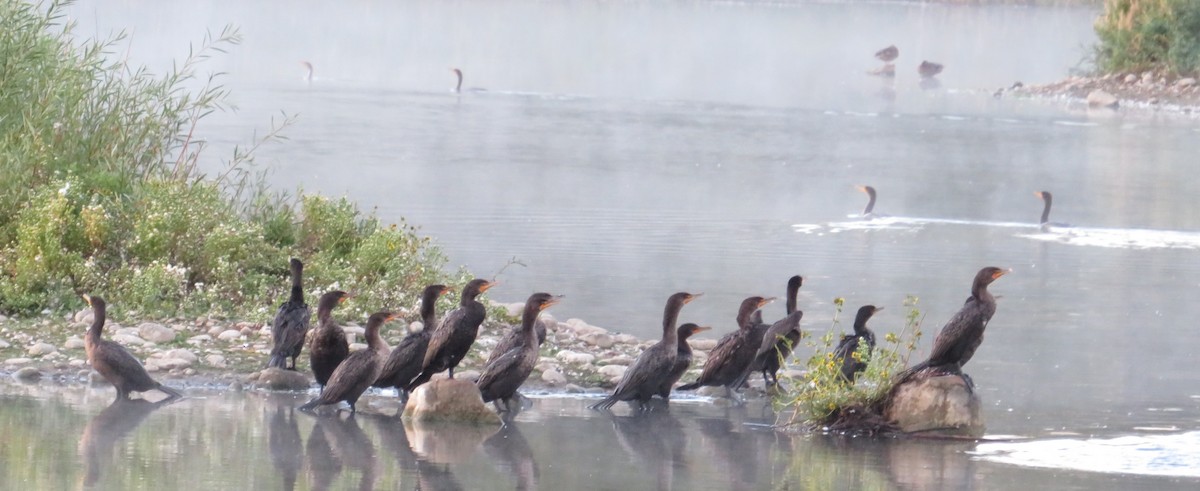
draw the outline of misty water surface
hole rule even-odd
[[[1002,299],[983,346],[968,367],[984,399],[991,432],[1031,436],[1132,434],[1146,427],[1187,430],[1200,418],[1200,376],[1195,372],[1197,260],[1200,200],[1193,173],[1200,134],[1193,120],[1065,108],[1065,104],[992,98],[991,91],[1017,82],[1040,83],[1061,79],[1087,54],[1094,8],[967,7],[896,2],[457,2],[381,4],[372,2],[122,3],[81,2],[70,8],[83,34],[129,28],[128,58],[160,69],[185,55],[187,44],[230,23],[239,26],[246,40],[209,64],[227,75],[239,111],[215,115],[203,127],[211,170],[282,111],[300,116],[284,144],[265,146],[258,155],[273,185],[351,197],[389,222],[404,218],[435,238],[455,265],[489,277],[514,256],[527,266],[509,268],[491,298],[518,302],[535,289],[568,295],[553,314],[643,336],[655,336],[664,299],[679,289],[707,293],[684,310],[683,320],[715,325],[713,337],[733,328],[735,305],[747,295],[781,295],[788,275],[807,276],[800,303],[807,331],[829,330],[835,298],[890,307],[872,322],[877,333],[900,329],[905,295],[916,295],[926,316],[924,346],[969,293],[969,280],[982,265],[1014,268],[991,288]],[[1039,189],[1056,193],[1054,220],[1071,223],[1076,231],[1038,232]],[[891,43],[902,49],[894,82],[864,75],[878,65],[871,53]],[[850,217],[866,204],[855,184],[879,188],[878,211],[894,217],[880,225]],[[923,58],[947,64],[937,90],[920,90],[914,67]],[[465,86],[488,89],[454,94],[452,66],[466,72]],[[314,79],[306,82],[301,60],[315,65]],[[782,315],[782,305],[772,305],[767,317]]]

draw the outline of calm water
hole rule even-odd
[[[80,3],[71,8],[82,34],[131,28],[128,57],[159,69],[186,52],[187,43],[229,23],[240,25],[246,41],[208,66],[225,72],[239,112],[216,115],[199,132],[208,136],[210,169],[281,111],[300,115],[286,143],[262,148],[258,162],[272,169],[272,184],[352,197],[387,220],[407,219],[435,238],[455,264],[489,277],[514,256],[527,266],[507,269],[492,298],[517,302],[536,289],[568,295],[553,314],[644,336],[654,335],[664,299],[679,289],[707,293],[684,311],[684,319],[716,325],[715,337],[732,328],[735,305],[748,295],[781,295],[788,275],[807,276],[800,303],[809,331],[829,330],[834,297],[890,307],[872,322],[877,333],[899,330],[905,295],[918,295],[926,318],[924,347],[966,296],[973,273],[987,264],[1014,268],[992,288],[1003,297],[984,344],[969,367],[985,401],[990,432],[1044,438],[1061,434],[1112,437],[1184,433],[1200,421],[1200,384],[1193,347],[1200,344],[1193,295],[1200,283],[1200,184],[1193,177],[1200,131],[1194,120],[1089,112],[1053,104],[991,98],[990,91],[1018,80],[1032,84],[1063,78],[1092,41],[1094,10],[947,6],[886,2],[564,2],[431,2],[427,3],[315,2]],[[895,463],[927,458],[955,467],[938,476],[948,488],[959,489],[960,479],[1007,488],[1019,474],[1033,485],[1063,478],[1082,487],[1160,487],[1160,481],[1026,470],[977,460],[957,446],[783,438],[747,429],[720,411],[700,403],[672,412],[689,444],[684,462],[654,470],[673,475],[675,487],[728,488],[698,461],[711,460],[730,445],[753,445],[762,456],[751,490],[787,481],[789,471],[902,487]],[[610,420],[580,416],[578,400],[542,400],[523,426],[549,490],[551,479],[578,479],[596,461],[629,462]],[[264,469],[265,416],[274,406],[262,401],[217,415],[206,403],[188,401],[155,413],[145,425],[204,442],[216,435],[184,424],[185,418],[223,418],[245,436],[228,450]],[[1042,234],[1033,225],[1042,208],[1033,191],[1055,192],[1054,220],[1073,223],[1073,231]],[[894,83],[863,75],[878,64],[870,54],[893,42],[902,50]],[[102,406],[27,401],[77,427]],[[878,210],[894,218],[869,224],[850,217],[866,203],[855,184],[872,184],[880,191]],[[920,90],[913,67],[923,58],[946,63],[939,90]],[[472,463],[450,466],[462,482],[489,482],[496,476],[478,451]],[[594,488],[654,487],[653,481],[624,482],[624,472],[597,474]],[[464,69],[467,86],[488,90],[453,94],[450,66]],[[603,450],[564,444],[595,433],[606,435]],[[158,457],[174,466],[190,459],[164,450]],[[312,62],[316,77],[306,83],[300,60]],[[365,432],[381,446],[373,421],[362,421]],[[397,461],[379,451],[381,470]],[[314,421],[299,418],[305,435]]]

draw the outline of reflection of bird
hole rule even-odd
[[[754,312],[775,299],[755,296],[745,299],[740,306],[737,317],[739,329],[724,336],[712,350],[699,377],[696,382],[679,387],[678,390],[693,390],[703,386],[726,386],[728,397],[736,402],[741,402],[734,391],[742,376],[753,360],[760,345],[765,329],[756,334],[752,320]]]
[[[343,462],[334,452],[330,444],[330,437],[325,433],[337,430],[327,430],[332,424],[332,417],[319,417],[310,434],[306,444],[305,458],[312,482],[311,488],[315,490],[322,490],[329,489],[332,482],[342,470]]]
[[[499,402],[504,401],[504,411],[513,411],[512,400],[518,389],[529,376],[538,360],[539,349],[534,325],[539,314],[545,309],[558,303],[559,299],[547,293],[538,292],[531,295],[527,301],[523,311],[521,332],[524,339],[520,346],[514,348],[488,363],[483,369],[477,382],[483,402],[493,402],[499,410]]]
[[[344,331],[332,318],[332,309],[352,296],[344,291],[330,291],[319,297],[317,310],[318,326],[312,337],[310,349],[310,365],[317,383],[323,387],[339,364],[349,355],[349,347]]]
[[[1070,225],[1064,223],[1052,222],[1049,221],[1049,216],[1052,204],[1053,198],[1052,194],[1048,191],[1039,191],[1034,194],[1043,200],[1044,206],[1040,219],[1039,225],[1043,231],[1047,231],[1052,227],[1069,227]]]
[[[421,373],[407,386],[409,391],[426,382],[435,374],[445,370],[449,370],[449,377],[453,378],[455,368],[467,354],[477,337],[479,327],[486,318],[486,308],[475,298],[496,284],[485,279],[473,279],[465,286],[461,294],[459,307],[445,316],[433,334],[426,352]]]
[[[658,490],[670,490],[675,488],[673,484],[675,467],[683,462],[686,449],[686,437],[679,422],[667,411],[639,412],[627,417],[612,416],[612,421],[618,442],[630,457],[644,465],[654,473]]]
[[[376,429],[372,432],[378,435],[382,446],[392,454],[401,470],[410,473],[416,471],[418,456],[411,446],[404,427],[399,420],[393,417],[387,417],[380,415],[373,415],[364,413],[356,416],[358,418],[367,418],[373,422]]]
[[[699,332],[710,330],[712,327],[702,327],[692,323],[685,323],[678,328],[677,333],[677,355],[673,366],[667,377],[663,381],[660,386],[658,393],[663,399],[669,399],[670,392],[674,386],[686,372],[690,367],[693,360],[693,351],[688,341],[691,336]]]
[[[397,314],[389,312],[376,312],[369,317],[365,334],[368,347],[351,354],[337,366],[318,397],[299,407],[300,410],[309,410],[321,405],[329,405],[344,401],[348,403],[352,413],[356,411],[355,403],[378,377],[380,367],[383,362],[377,351],[382,343],[379,332],[383,324],[397,317]]]
[[[450,469],[449,464],[441,464],[430,462],[423,460],[417,460],[417,475],[418,481],[416,486],[416,490],[421,491],[458,491],[466,489],[457,480]]]
[[[987,289],[988,285],[1009,271],[994,267],[985,267],[978,272],[973,281],[971,294],[962,307],[943,327],[935,339],[933,349],[928,359],[905,371],[900,377],[902,381],[927,368],[939,370],[944,373],[962,375],[961,369],[971,358],[982,342],[985,328],[996,309],[995,299]],[[963,376],[969,387],[973,385],[968,377]]]
[[[102,339],[102,330],[106,320],[106,303],[103,298],[84,295],[84,299],[93,309],[93,322],[85,336],[85,352],[91,366],[116,388],[117,392],[116,400],[128,400],[131,392],[161,391],[171,399],[182,397],[182,394],[152,379],[141,363],[128,351],[122,346],[112,341]]]
[[[642,352],[625,373],[612,394],[603,400],[589,407],[593,409],[609,409],[618,402],[636,400],[643,409],[653,396],[658,393],[663,382],[669,375],[677,357],[678,343],[678,334],[676,328],[677,318],[682,307],[700,295],[683,292],[678,292],[668,298],[663,316],[662,339]]]
[[[307,82],[311,83],[314,73],[314,67],[310,62],[306,61],[299,62],[304,66],[306,71],[304,78]]]
[[[320,416],[318,421],[323,427],[331,449],[345,467],[358,469],[360,475],[359,490],[372,490],[376,479],[378,465],[375,448],[371,440],[359,426],[355,417],[341,418],[336,415]]]
[[[303,443],[293,409],[279,404],[268,420],[268,442],[271,461],[273,465],[282,477],[285,491],[294,489],[299,471],[303,465]]]
[[[84,487],[93,487],[101,476],[102,469],[110,466],[113,454],[112,450],[116,442],[138,427],[149,414],[163,405],[164,400],[156,404],[145,400],[135,400],[117,399],[89,421],[83,432],[79,445],[79,451],[85,463]]]
[[[941,73],[943,69],[943,65],[941,64],[928,61],[922,61],[918,68],[919,75],[923,78],[931,78],[936,76]]]
[[[754,360],[749,367],[743,379],[757,371],[761,371],[766,386],[777,384],[777,373],[782,365],[782,361],[789,357],[802,336],[799,326],[803,313],[797,310],[798,292],[802,285],[804,279],[798,275],[789,278],[786,291],[785,318],[771,325],[764,334]],[[761,311],[757,311],[755,315],[760,315]]]
[[[877,312],[884,308],[866,304],[858,309],[853,326],[854,334],[843,336],[834,352],[834,357],[841,360],[841,376],[852,384],[858,373],[863,372],[867,366],[867,360],[857,359],[853,356],[858,350],[861,343],[865,342],[869,346],[868,353],[873,350],[876,344],[874,333],[866,326],[866,322]]]
[[[426,287],[422,294],[421,305],[422,331],[408,335],[391,352],[384,363],[379,377],[373,385],[377,387],[395,387],[400,393],[402,401],[407,401],[409,393],[406,389],[409,383],[420,373],[431,335],[436,326],[436,303],[438,298],[449,290],[446,286],[438,284]]]
[[[281,305],[275,317],[272,328],[274,344],[268,366],[287,370],[287,359],[291,358],[291,370],[295,370],[295,359],[300,355],[311,320],[311,311],[305,302],[302,284],[302,276],[303,264],[299,259],[291,258],[290,267],[292,284],[289,300]]]
[[[460,93],[464,91],[471,92],[485,92],[486,89],[475,87],[463,88],[463,74],[461,70],[457,68],[450,69],[455,73],[457,81],[455,88],[454,87],[453,92]]]
[[[899,52],[898,48],[894,45],[889,45],[889,46],[880,50],[875,53],[875,57],[884,62],[889,63],[893,61],[898,58]]]
[[[867,194],[869,199],[862,213],[863,218],[874,218],[880,216],[873,212],[876,201],[876,190],[872,186],[866,185],[856,187],[859,191]]]
[[[521,491],[538,489],[538,481],[540,474],[537,461],[529,444],[520,431],[516,424],[509,423],[501,427],[499,431],[487,439],[483,444],[484,451],[491,458],[494,465],[500,470],[512,474],[516,480],[516,489]]]
[[[695,422],[700,431],[701,441],[712,456],[712,460],[718,466],[716,474],[725,476],[729,481],[732,489],[737,490],[759,489],[759,480],[761,475],[757,465],[763,461],[759,459],[759,449],[753,432],[741,431],[740,425],[727,418],[696,418]]]

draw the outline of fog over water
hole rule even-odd
[[[1200,414],[1195,292],[1200,285],[1200,184],[1193,177],[1200,134],[1194,121],[1131,113],[1091,112],[1056,102],[992,98],[991,92],[1016,82],[1043,83],[1065,78],[1087,53],[1097,8],[972,7],[908,2],[106,2],[81,1],[68,9],[82,36],[128,28],[132,36],[120,55],[160,71],[210,31],[236,24],[245,40],[204,66],[224,73],[238,111],[213,115],[197,132],[207,138],[206,168],[218,169],[235,144],[247,144],[282,112],[299,116],[285,143],[265,146],[257,155],[274,187],[349,196],[387,221],[407,220],[435,239],[453,263],[489,277],[514,256],[527,266],[507,269],[490,298],[515,302],[538,290],[568,295],[552,314],[647,337],[656,335],[664,300],[677,290],[707,293],[685,308],[682,320],[711,324],[713,338],[733,329],[736,304],[749,295],[781,295],[790,274],[807,277],[800,301],[805,329],[820,334],[829,329],[834,297],[888,307],[872,323],[878,333],[901,328],[905,295],[917,295],[926,318],[923,348],[969,293],[969,282],[979,267],[995,265],[1014,269],[991,288],[1001,298],[985,342],[968,367],[985,401],[990,432],[1042,437],[1062,432],[1116,436],[1159,425],[1193,429]],[[865,75],[881,64],[871,54],[891,43],[901,48],[895,80]],[[1039,189],[1055,192],[1053,218],[1074,228],[1039,231]],[[870,222],[855,217],[867,200],[854,186],[863,183],[879,189],[878,211],[892,218]],[[915,66],[925,59],[946,64],[937,89],[921,90]],[[464,92],[453,93],[453,66],[465,73]],[[782,301],[766,309],[768,319],[782,316]],[[315,66],[308,82],[302,60]]]

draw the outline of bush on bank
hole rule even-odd
[[[1098,68],[1107,73],[1150,70],[1163,71],[1179,75],[1196,75],[1200,69],[1200,1],[1192,0],[1106,0],[1103,14],[1097,19],[1095,27],[1099,40],[1096,53]]]
[[[233,29],[210,38],[175,70],[158,76],[108,57],[117,41],[77,43],[58,3],[37,5],[17,0],[0,0],[0,207],[7,211],[0,214],[0,313],[24,315],[80,309],[79,293],[106,295],[118,316],[166,317],[188,315],[208,315],[267,320],[288,292],[287,259],[300,256],[304,261],[308,293],[337,288],[356,292],[346,315],[363,315],[367,310],[411,305],[423,284],[457,281],[441,272],[447,260],[430,241],[405,224],[384,225],[346,200],[304,194],[293,199],[264,189],[261,174],[248,171],[253,156],[239,150],[219,177],[206,177],[195,166],[203,146],[192,132],[198,120],[222,106],[226,93],[213,76],[198,80],[195,70],[204,59],[239,40]],[[185,89],[200,82],[199,90]]]

